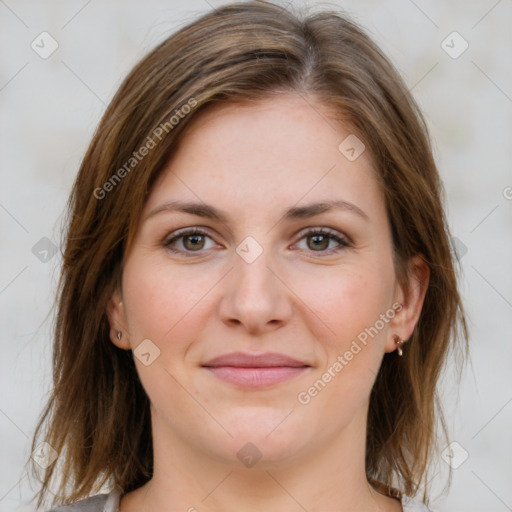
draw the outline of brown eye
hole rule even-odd
[[[301,240],[307,239],[306,250],[324,254],[332,254],[351,246],[349,241],[336,232],[326,228],[321,228],[305,232]],[[331,242],[335,242],[339,245],[330,246]]]
[[[203,248],[205,244],[204,235],[197,234],[193,234],[191,235],[187,235],[183,237],[182,237],[184,241],[183,243],[184,247],[188,250],[202,249]]]
[[[212,238],[207,233],[197,228],[195,228],[175,233],[175,235],[165,240],[163,244],[166,249],[174,253],[179,253],[185,255],[188,253],[199,253],[204,252],[203,249],[212,248],[206,246],[207,240]]]
[[[311,243],[308,243],[308,247],[314,250],[323,250],[327,249],[329,245],[330,239],[328,236],[322,235],[313,235],[307,237],[308,241],[311,241]]]

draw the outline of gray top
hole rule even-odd
[[[120,495],[119,491],[113,491],[107,494],[99,494],[79,501],[71,505],[53,508],[47,512],[119,512]],[[415,501],[408,497],[404,496],[402,499],[402,504],[403,512],[430,512],[428,508],[423,504]]]

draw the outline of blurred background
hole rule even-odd
[[[443,1],[439,0],[362,0],[320,2],[275,2],[295,10],[342,9],[363,25],[395,63],[425,113],[442,179],[454,248],[461,260],[460,279],[471,330],[471,364],[464,370],[459,389],[453,360],[440,388],[452,441],[439,452],[438,471],[434,476],[433,512],[499,512],[512,510],[512,64],[512,0]],[[202,13],[229,2],[209,0],[75,1],[0,0],[0,314],[2,331],[0,366],[0,512],[22,512],[35,510],[30,501],[36,489],[27,476],[25,464],[30,456],[30,438],[51,386],[51,307],[58,279],[62,222],[66,201],[81,160],[103,111],[132,65],[163,39]],[[444,474],[450,466],[453,470],[450,491],[443,491]]]

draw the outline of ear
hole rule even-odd
[[[129,340],[125,311],[120,292],[117,289],[112,295],[107,305],[107,315],[110,326],[110,339],[116,346],[122,349],[130,350],[131,346]],[[118,339],[118,333],[121,333],[121,340]]]
[[[392,335],[398,335],[401,340],[407,341],[412,335],[420,316],[429,282],[430,276],[430,270],[422,255],[419,254],[410,259],[408,266],[408,277],[406,283],[402,285],[397,282],[395,289],[395,302],[401,305],[400,309],[396,308],[396,313],[389,326],[389,338],[386,343],[386,352],[393,352],[397,347]]]

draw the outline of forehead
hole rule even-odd
[[[321,199],[342,199],[366,203],[382,201],[369,151],[365,150],[352,162],[340,148],[340,144],[355,137],[350,127],[334,120],[325,106],[317,101],[295,94],[285,94],[252,102],[219,104],[209,108],[193,118],[182,134],[171,159],[162,172],[146,204],[146,212],[160,202],[175,199],[216,202],[228,208],[232,206],[270,210],[276,206],[289,205]]]

